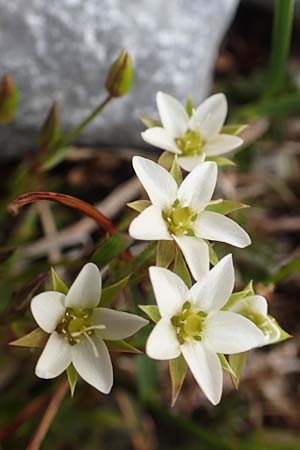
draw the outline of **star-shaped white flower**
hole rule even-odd
[[[142,133],[142,138],[148,143],[155,146],[173,153],[178,154],[180,166],[185,170],[190,171],[200,163],[204,161],[206,157],[218,156],[227,153],[241,145],[243,141],[240,137],[233,135],[226,134],[221,132],[227,115],[227,111],[228,107],[225,95],[220,93],[211,96],[204,101],[198,108],[193,110],[190,118],[185,108],[178,100],[171,96],[162,92],[157,92],[157,105],[163,127],[153,127],[148,129]]]
[[[225,242],[242,248],[250,244],[250,239],[248,235],[241,227],[228,217],[205,209],[210,202],[214,191],[217,179],[217,165],[213,162],[205,162],[197,166],[184,180],[179,187],[170,173],[159,165],[147,159],[136,156],[133,159],[133,167],[139,179],[143,185],[152,203],[133,220],[129,228],[130,235],[135,239],[148,240],[175,240],[182,251],[193,276],[197,280],[207,273],[209,269],[209,251],[208,246],[204,239]]]
[[[222,391],[222,369],[218,354],[232,354],[246,351],[264,344],[264,335],[250,320],[237,313],[221,310],[230,297],[234,284],[234,272],[231,255],[227,255],[200,281],[189,290],[182,280],[177,275],[166,269],[157,267],[150,267],[150,276],[161,317],[149,336],[146,346],[146,352],[151,358],[161,360],[171,360],[182,354],[197,382],[208,399],[214,404],[219,403]]]
[[[36,366],[36,376],[47,379],[57,377],[72,363],[79,375],[87,382],[103,393],[109,393],[113,383],[113,375],[112,366],[108,350],[105,344],[104,340],[118,340],[126,338],[132,335],[149,322],[136,315],[104,308],[98,307],[101,295],[102,284],[101,275],[96,265],[88,262],[82,269],[66,295],[54,291],[44,292],[34,297],[31,302],[31,311],[38,325],[46,332],[51,334]]]

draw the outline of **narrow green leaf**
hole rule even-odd
[[[175,257],[173,271],[184,281],[188,288],[192,287],[191,286],[191,279],[190,274],[188,269],[181,251],[177,248],[176,249],[176,255]]]
[[[244,368],[247,360],[247,352],[242,352],[244,353],[241,353],[229,355],[229,364],[231,367],[235,375],[231,377],[234,385],[236,389],[238,388],[243,368]]]
[[[10,74],[5,74],[0,82],[0,125],[6,124],[10,122],[14,117],[17,109],[18,103],[18,91],[16,86]]]
[[[271,274],[268,278],[267,277],[266,283],[272,283],[276,284],[287,278],[291,275],[296,272],[300,272],[300,257],[298,256],[295,258],[287,264],[282,266]]]
[[[116,299],[121,292],[127,285],[130,278],[131,274],[130,274],[113,284],[102,289],[101,299],[100,302],[101,306],[105,307],[111,305],[111,304],[115,298]]]
[[[56,272],[52,266],[51,268],[51,273],[52,277],[53,289],[55,291],[60,292],[64,294],[67,294],[68,290],[68,288],[64,282],[59,276]]]
[[[149,200],[138,200],[133,202],[127,203],[127,205],[128,207],[136,211],[141,212],[152,204],[151,203]]]
[[[9,343],[9,345],[15,346],[28,347],[44,347],[46,343],[49,336],[48,334],[41,329],[40,328],[36,328],[36,329],[22,337],[15,340]]]
[[[175,180],[178,186],[181,184],[182,180],[182,175],[181,168],[180,168],[177,155],[176,154],[173,158],[173,162],[170,171],[171,174]]]
[[[136,256],[132,262],[132,272],[135,272],[141,269],[145,266],[148,266],[154,263],[155,259],[155,256],[156,242],[152,242],[154,243],[149,244],[141,253]]]
[[[67,376],[69,384],[71,396],[73,398],[76,386],[78,379],[78,375],[73,365],[74,364],[70,364],[66,371],[67,371]]]
[[[206,161],[211,161],[216,162],[216,164],[220,167],[230,166],[234,166],[236,165],[235,162],[229,159],[224,157],[216,156],[215,157],[211,156],[212,157],[206,157]]]
[[[156,266],[162,267],[164,268],[168,268],[173,261],[174,261],[176,249],[174,241],[162,240],[163,241],[158,241],[157,245],[156,256]]]
[[[209,205],[206,208],[207,211],[211,211],[216,212],[220,214],[226,215],[231,213],[232,212],[241,209],[248,208],[249,206],[238,202],[223,200],[223,201]]]
[[[171,406],[174,406],[179,394],[183,384],[186,375],[187,369],[187,364],[181,354],[180,356],[176,358],[169,361],[169,369],[172,388],[172,395]]]
[[[226,125],[222,128],[221,133],[224,134],[237,135],[243,131],[249,126],[245,124],[232,124],[230,125]]]
[[[128,236],[121,234],[116,234],[109,237],[101,243],[92,256],[91,261],[101,268],[105,267],[109,263],[116,257],[122,253],[131,245],[132,241]]]
[[[231,376],[236,378],[236,375],[229,363],[226,357],[222,354],[218,354],[219,359],[221,363],[223,369],[227,371]]]
[[[159,310],[157,305],[138,305],[139,308],[155,323],[157,323],[161,318]]]
[[[173,163],[174,155],[174,154],[170,152],[164,151],[160,156],[158,160],[158,164],[165,168],[166,170],[170,171],[171,168]]]
[[[158,381],[157,365],[155,360],[149,358],[145,355],[139,355],[135,358],[136,366],[137,383],[138,391],[139,395],[141,399],[147,402],[153,402],[153,400],[158,398],[158,394],[159,390]]]
[[[142,122],[146,127],[147,128],[157,127],[161,127],[162,125],[162,124],[159,120],[153,119],[147,116],[148,115],[141,114],[139,117]]]
[[[109,350],[112,351],[122,352],[139,354],[143,352],[142,351],[130,344],[124,340],[111,341],[105,340],[105,342]]]

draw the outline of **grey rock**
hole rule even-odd
[[[133,88],[129,95],[110,104],[104,114],[91,125],[78,140],[81,145],[100,145],[137,146],[142,145],[139,131],[144,127],[139,122],[139,114],[156,115],[155,94],[159,90],[172,94],[184,101],[190,92],[197,103],[207,94],[211,82],[212,70],[218,46],[237,6],[239,0],[147,0],[4,0],[0,0],[0,76],[8,70],[13,76],[20,90],[20,104],[16,118],[12,124],[0,130],[0,155],[6,157],[15,155],[36,147],[37,132],[47,114],[53,100],[59,101],[64,129],[68,130],[85,117],[103,98],[103,85],[109,65],[117,56],[121,48],[127,49],[133,56],[135,71]]]

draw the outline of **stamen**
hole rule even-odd
[[[96,329],[100,329],[98,330],[105,329],[106,329],[106,326],[104,325],[95,325],[87,327],[83,330],[86,331],[90,331]]]
[[[93,349],[94,353],[97,358],[99,357],[99,354],[95,344],[91,338],[88,334],[84,332],[85,333],[83,333],[86,338],[87,338]]]

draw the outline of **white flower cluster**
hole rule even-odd
[[[233,302],[234,270],[231,255],[227,255],[210,270],[209,241],[219,241],[242,248],[250,244],[250,237],[238,224],[224,215],[211,210],[210,206],[219,201],[212,200],[217,180],[217,163],[208,158],[226,153],[241,145],[243,139],[222,132],[227,112],[227,103],[224,94],[216,94],[207,99],[189,115],[186,110],[175,98],[160,92],[156,95],[162,126],[150,128],[142,134],[145,141],[174,154],[182,168],[190,172],[179,186],[171,173],[159,164],[141,157],[133,157],[133,167],[149,197],[148,206],[130,223],[129,234],[135,239],[155,241],[173,241],[182,254],[196,283],[189,289],[181,278],[170,270],[160,267],[150,267],[150,277],[161,318],[154,327],[147,341],[146,352],[149,357],[159,360],[171,360],[182,355],[203,392],[212,403],[216,404],[220,401],[222,390],[222,370],[221,357],[242,352],[280,340],[280,329],[268,313],[266,300],[258,295],[240,294]],[[32,313],[39,326],[51,335],[36,365],[36,374],[43,378],[54,378],[72,365],[82,378],[102,392],[109,393],[113,382],[112,365],[105,341],[119,340],[129,337],[147,324],[146,320],[136,315],[99,307],[101,292],[101,274],[94,264],[90,263],[85,265],[66,295],[58,292],[45,292],[34,297],[31,303]]]

